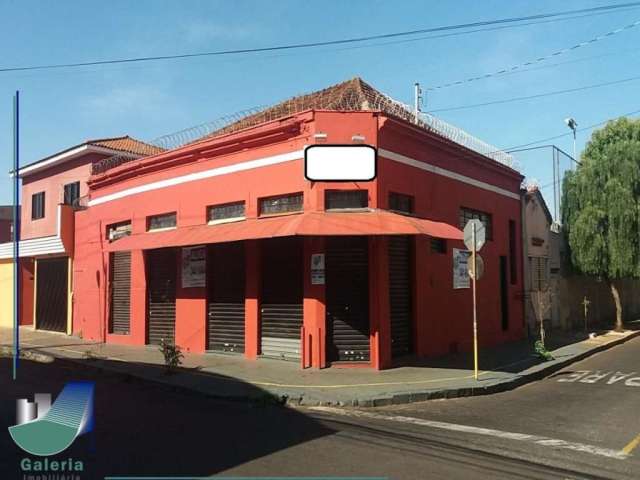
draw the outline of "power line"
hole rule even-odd
[[[529,146],[554,140],[562,138],[573,135],[572,131],[567,133],[561,134],[518,145],[503,149],[502,150],[508,153],[510,152],[514,152],[518,149],[522,149]],[[640,110],[636,110],[631,112],[625,113],[585,127],[577,129],[576,131],[579,132],[590,130],[622,117],[632,116],[640,114]]]
[[[451,107],[435,109],[430,110],[429,113],[443,112],[461,110],[487,106],[509,103],[540,98],[582,91],[597,88],[625,83],[640,80],[640,75],[623,79],[584,86],[561,90],[547,92],[526,96],[517,97],[474,104],[463,105]]]
[[[464,79],[432,87],[426,88],[426,90],[431,91],[456,86],[513,72],[532,65],[543,62],[550,59],[576,50],[585,46],[591,45],[605,39],[640,25],[640,19],[632,23],[597,36],[588,40],[556,51],[547,55],[496,71],[477,76]]]
[[[415,30],[367,36],[325,41],[241,49],[224,50],[183,54],[150,56],[68,63],[38,65],[0,68],[0,73],[5,72],[36,70],[42,70],[128,63],[192,58],[208,56],[218,56],[243,54],[317,47],[364,42],[368,41],[401,37],[421,34],[464,29],[483,26],[523,22],[523,21],[558,17],[583,13],[591,13],[620,10],[626,8],[640,6],[640,2],[631,2],[627,3],[581,9],[508,18],[442,26]]]

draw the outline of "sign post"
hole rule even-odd
[[[477,312],[476,289],[477,266],[476,259],[477,252],[476,245],[476,237],[477,235],[475,222],[472,226],[472,239],[473,243],[472,256],[472,284],[473,306],[473,313],[474,357],[474,375],[476,382],[478,379],[478,355],[477,332]]]
[[[464,240],[465,246],[471,250],[471,264],[469,270],[472,282],[473,312],[473,335],[474,357],[474,375],[476,382],[478,379],[478,360],[477,307],[476,282],[482,274],[479,270],[478,256],[477,251],[481,249],[485,242],[486,238],[485,226],[480,220],[474,219],[468,222],[464,229]]]

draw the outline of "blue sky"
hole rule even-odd
[[[12,160],[12,95],[17,88],[21,91],[22,163],[31,162],[88,139],[127,134],[146,140],[256,106],[268,104],[359,76],[394,98],[412,104],[413,82],[420,81],[424,88],[501,69],[542,56],[640,19],[640,8],[611,14],[457,36],[359,48],[330,47],[275,53],[47,71],[0,73],[0,172],[9,171]],[[44,2],[4,0],[0,2],[0,67],[245,48],[352,37],[603,5],[609,2],[582,0],[549,1],[461,0],[456,2],[328,0],[321,2],[279,1],[88,1]],[[584,126],[640,108],[639,81],[559,96],[436,114],[497,147],[509,147],[568,131],[562,120],[571,114]],[[426,110],[504,99],[610,81],[638,75],[640,27],[636,28],[538,65],[568,62],[553,68],[543,68],[436,91],[428,95]],[[546,185],[552,179],[550,154],[521,154],[522,172]],[[0,203],[11,203],[11,185],[7,175],[0,175]],[[559,147],[572,152],[572,139],[568,137],[554,141]],[[579,150],[588,138],[589,132],[578,134]]]

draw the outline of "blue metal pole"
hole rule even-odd
[[[19,91],[16,91],[14,98],[14,161],[13,178],[14,182],[13,187],[13,219],[14,267],[13,271],[14,295],[13,299],[14,303],[14,340],[13,373],[13,379],[16,380],[19,360],[19,329],[20,307],[20,265],[19,254],[20,222],[19,191],[20,184],[19,173]]]

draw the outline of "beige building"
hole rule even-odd
[[[546,330],[594,330],[597,322],[602,326],[613,326],[615,315],[615,306],[608,286],[596,278],[584,276],[572,272],[568,262],[569,251],[559,225],[554,223],[552,216],[541,193],[537,187],[531,187],[522,191],[523,235],[525,318],[528,334],[533,337],[537,336],[539,328],[534,304],[537,298],[536,293],[547,289],[550,293],[550,305],[543,315]],[[625,320],[637,319],[640,312],[640,280],[622,280],[619,285]],[[585,298],[587,302],[587,313],[585,326]]]

